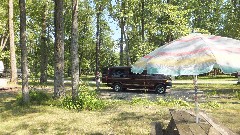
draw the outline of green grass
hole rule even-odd
[[[219,75],[213,76],[215,75],[201,76],[201,75],[196,77],[199,79],[204,80],[236,80],[237,78],[233,76],[229,75]],[[189,76],[179,76],[175,77],[177,81],[178,80],[192,80],[193,78],[193,76],[191,75],[187,75]]]
[[[51,106],[51,104],[25,106],[20,106],[16,104],[16,97],[21,90],[16,91],[0,91],[0,134],[68,134],[142,134],[149,134],[151,130],[149,123],[159,121],[165,129],[170,120],[170,115],[168,110],[173,108],[176,109],[193,109],[195,104],[178,99],[166,98],[159,98],[155,101],[151,101],[147,99],[136,97],[131,100],[112,99],[104,100],[109,104],[106,108],[96,111],[80,111],[63,109],[56,106]],[[200,109],[205,111],[238,134],[240,134],[240,113],[240,99],[237,98],[236,91],[240,92],[240,85],[226,84],[199,84],[199,89],[205,92],[208,97],[206,102],[200,103]],[[193,84],[174,84],[172,91],[177,90],[185,91],[186,90],[193,90]],[[48,92],[51,94],[53,89],[52,82],[48,86],[40,88]],[[34,82],[31,87],[36,89],[41,86]],[[95,89],[95,84],[88,84],[92,91]],[[87,81],[91,80],[91,76],[83,79]],[[70,91],[70,83],[65,87]],[[101,89],[110,89],[102,85]],[[218,96],[218,98],[214,97]]]
[[[240,85],[234,84],[209,84],[205,83],[207,84],[201,83],[203,84],[197,84],[198,88],[198,89],[203,90],[238,90],[240,89]],[[194,85],[190,83],[182,83],[180,84],[173,84],[173,88],[176,89],[194,89]]]
[[[169,118],[168,108],[161,107],[156,105],[144,106],[146,105],[133,105],[124,101],[108,101],[112,104],[108,108],[100,111],[71,111],[55,107],[47,106],[39,106],[21,107],[16,105],[13,101],[15,95],[12,95],[1,93],[1,97],[4,97],[6,102],[1,103],[1,115],[0,134],[112,134],[149,134],[150,130],[149,124],[153,121],[160,121],[166,125]]]

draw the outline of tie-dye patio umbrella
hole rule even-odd
[[[195,79],[194,81],[196,86],[197,79],[197,75],[210,72],[214,67],[218,67],[225,73],[232,73],[240,71],[240,41],[230,38],[212,35],[194,33],[171,42],[165,45],[158,48],[152,52],[145,56],[141,58],[136,62],[132,66],[132,72],[137,73],[141,73],[145,68],[148,74],[161,74],[177,76],[180,75],[194,75]],[[197,93],[197,89],[195,86],[195,98],[196,108],[198,111]],[[196,120],[198,121],[198,117]]]

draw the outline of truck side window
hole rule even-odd
[[[112,76],[117,78],[122,77],[125,75],[124,69],[117,69],[113,72]]]
[[[136,74],[131,71],[131,69],[129,69],[129,75],[146,75],[147,73],[147,71],[145,70],[140,74]]]

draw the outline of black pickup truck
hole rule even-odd
[[[106,83],[107,86],[112,87],[114,91],[121,91],[127,89],[147,89],[151,91],[154,91],[159,94],[162,94],[166,92],[166,89],[168,89],[172,87],[172,81],[170,77],[162,74],[147,74],[146,70],[143,71],[143,73],[139,74],[132,73],[131,71],[131,67],[128,67],[121,66],[117,67],[111,67],[106,70],[102,73],[102,83]]]

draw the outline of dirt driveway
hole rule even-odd
[[[183,90],[185,91],[177,90],[167,90],[165,94],[156,94],[156,93],[152,91],[136,90],[127,90],[120,92],[116,92],[110,89],[102,89],[98,91],[101,98],[106,99],[115,99],[130,100],[133,98],[139,97],[140,98],[145,98],[151,100],[156,100],[156,99],[161,97],[162,98],[170,98],[181,99],[187,101],[194,101],[194,90]],[[203,98],[205,97],[203,91],[198,91],[198,96],[199,98]]]
[[[151,91],[139,90],[128,90],[120,92],[115,92],[110,88],[108,89],[103,89],[99,90],[100,96],[101,98],[108,99],[121,99],[130,100],[135,97],[140,97],[152,100],[155,100],[160,97],[165,98],[170,98],[181,99],[187,101],[193,102],[194,100],[195,93],[194,88],[188,90],[184,90],[176,89],[172,88],[171,90],[167,90],[165,94],[157,94]],[[236,80],[210,80],[212,81],[207,80],[203,80],[199,79],[198,82],[198,84],[237,84],[237,77]],[[199,89],[198,92],[198,97],[199,101],[205,101],[206,99],[206,92]],[[173,84],[191,84],[194,82],[191,80],[173,80]],[[94,82],[89,82],[94,84],[96,82],[92,81]]]

